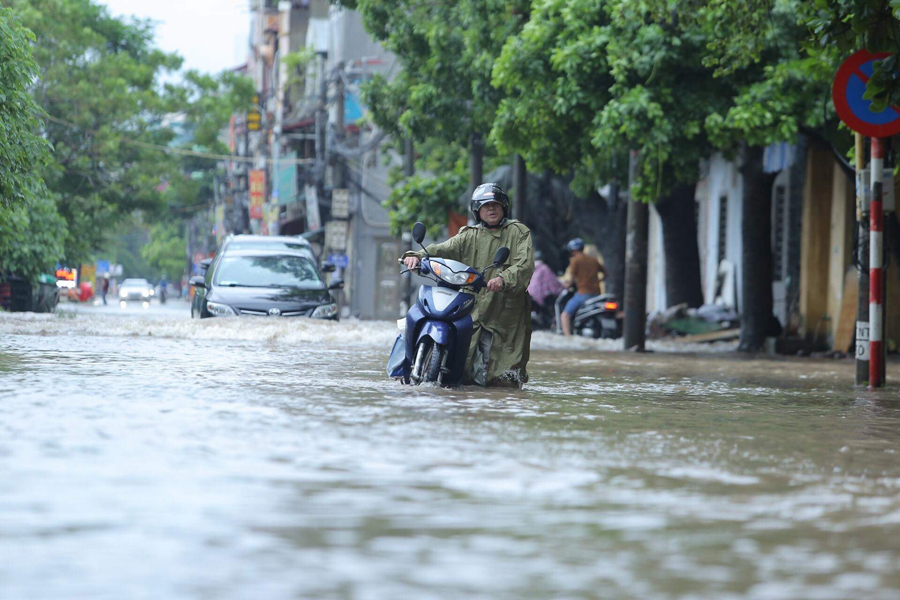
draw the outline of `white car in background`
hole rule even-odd
[[[145,279],[125,279],[119,287],[119,297],[121,302],[138,301],[147,303],[154,294],[153,286]]]

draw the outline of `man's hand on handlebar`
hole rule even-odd
[[[412,257],[408,257],[403,260],[403,264],[410,270],[415,270],[419,267],[420,259],[414,256]]]
[[[487,289],[492,292],[499,292],[503,290],[505,286],[504,280],[499,276],[498,276],[488,281],[487,285]]]

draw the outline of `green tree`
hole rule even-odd
[[[171,280],[176,280],[180,279],[184,271],[186,260],[185,255],[186,241],[181,227],[173,223],[159,223],[150,228],[150,240],[148,244],[142,247],[140,253],[142,258],[151,266]]]
[[[65,260],[76,264],[87,259],[124,217],[137,209],[154,210],[163,201],[158,186],[175,165],[174,159],[145,144],[157,145],[169,143],[174,135],[164,123],[171,106],[160,89],[159,75],[179,68],[182,59],[154,48],[150,23],[140,21],[128,22],[112,17],[107,9],[89,0],[10,0],[11,11],[35,33],[34,54],[42,73],[33,88],[34,97],[47,114],[43,136],[55,147],[51,163],[38,169],[68,226],[65,238]]]
[[[388,3],[375,0],[343,0],[341,4],[359,11],[370,34],[398,57],[403,68],[392,80],[378,75],[364,87],[363,97],[377,125],[398,139],[413,138],[418,150],[417,171],[436,174],[440,182],[425,183],[426,176],[420,175],[396,188],[388,202],[395,228],[406,229],[416,207],[424,209],[422,194],[426,189],[440,194],[427,200],[428,213],[418,215],[418,219],[428,219],[433,231],[447,224],[448,210],[459,210],[458,199],[468,188],[468,156],[473,147],[478,149],[492,126],[497,106],[504,93],[490,84],[493,64],[506,38],[518,31],[527,19],[528,2],[524,0],[465,0],[458,2],[423,2],[419,0],[403,0]],[[509,157],[500,158],[489,141],[483,152],[489,167]]]
[[[38,69],[31,52],[31,45],[34,40],[33,34],[21,25],[10,9],[0,8],[0,106],[0,202],[7,206],[15,202],[23,202],[32,199],[34,190],[40,187],[41,180],[34,166],[45,164],[49,155],[49,146],[39,135],[39,110],[30,92],[31,84],[38,75]]]
[[[62,241],[65,231],[65,223],[57,213],[55,205],[49,197],[39,171],[49,162],[49,146],[40,135],[39,110],[29,90],[38,75],[38,68],[32,56],[31,47],[34,37],[19,21],[8,8],[0,8],[0,275],[11,273],[31,279],[53,267],[54,263],[62,257]]]

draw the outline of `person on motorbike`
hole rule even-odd
[[[466,364],[464,383],[482,385],[508,385],[519,386],[528,381],[527,364],[530,356],[531,324],[531,299],[526,291],[534,270],[534,257],[530,230],[521,222],[509,218],[509,199],[497,183],[485,183],[476,188],[471,198],[470,209],[477,225],[462,227],[457,235],[442,243],[429,245],[427,249],[430,256],[454,260],[479,268],[492,263],[495,252],[502,246],[509,247],[510,255],[507,263],[488,271],[486,288],[477,294],[472,316],[474,329]],[[417,269],[425,253],[409,251],[402,256],[403,264],[411,270]]]
[[[589,256],[584,253],[585,244],[581,238],[575,238],[567,244],[567,249],[572,253],[566,285],[570,286],[574,284],[576,288],[576,293],[567,303],[561,316],[561,323],[563,334],[567,336],[572,335],[572,321],[579,308],[589,299],[601,294],[599,274],[605,274],[605,268],[598,260]]]
[[[543,254],[539,251],[535,251],[534,255],[535,263],[534,273],[528,288],[528,292],[537,305],[543,307],[546,300],[550,297],[557,297],[565,288],[551,268],[543,261]]]

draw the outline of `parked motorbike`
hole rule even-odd
[[[572,331],[574,335],[596,338],[605,338],[614,339],[622,336],[622,321],[617,315],[620,307],[614,296],[610,294],[601,294],[586,301],[578,310],[574,316],[572,324]],[[567,303],[575,294],[574,289],[567,289],[556,299],[555,308],[557,331],[561,334],[561,315]]]
[[[416,303],[409,309],[406,318],[398,321],[400,333],[393,347],[387,368],[388,375],[405,383],[416,384],[430,382],[445,386],[459,385],[462,379],[473,331],[473,321],[471,315],[475,302],[474,294],[486,287],[485,272],[506,262],[510,252],[508,248],[502,247],[497,250],[492,264],[480,271],[457,261],[430,257],[427,252],[419,264],[418,273],[436,282],[437,286],[421,286]],[[413,229],[413,238],[421,247],[427,230],[422,223],[416,223]]]

